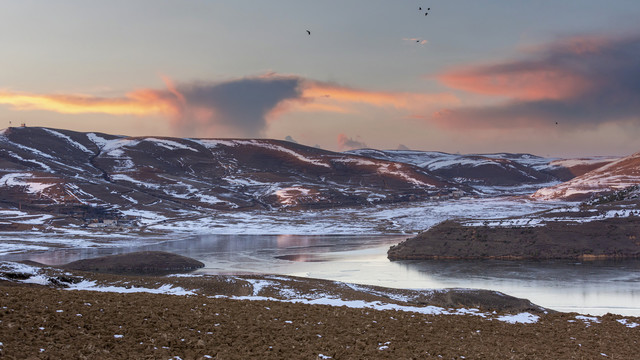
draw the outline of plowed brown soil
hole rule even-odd
[[[195,296],[102,293],[86,291],[67,291],[41,286],[0,282],[0,357],[15,359],[203,359],[210,357],[220,359],[316,359],[327,356],[337,359],[361,359],[382,358],[399,359],[422,358],[447,359],[637,359],[640,337],[640,327],[630,328],[616,321],[620,316],[606,315],[597,323],[586,324],[580,320],[574,320],[575,314],[544,314],[536,324],[512,324],[470,316],[439,315],[433,316],[402,312],[297,304],[267,301],[244,301]]]

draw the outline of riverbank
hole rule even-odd
[[[575,259],[579,260],[614,259],[631,259],[640,258],[640,217],[635,216],[614,217],[603,220],[577,221],[553,221],[535,225],[505,226],[489,226],[478,224],[470,225],[454,220],[445,221],[412,238],[390,248],[387,254],[390,260],[470,259],[497,259],[518,260]]]

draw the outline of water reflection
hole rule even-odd
[[[431,261],[425,262],[415,261],[397,262],[401,266],[418,277],[450,287],[473,287],[500,291],[514,296],[526,298],[540,305],[563,311],[574,311],[595,314],[610,312],[636,316],[640,315],[640,260],[583,262],[567,261],[508,261],[488,260],[486,261]]]
[[[607,312],[640,316],[640,260],[584,262],[568,261],[547,261],[543,262],[523,261],[411,261],[391,262],[385,257],[388,247],[403,240],[405,236],[367,236],[233,235],[207,235],[184,240],[165,242],[152,245],[139,245],[117,248],[70,249],[36,253],[4,255],[0,260],[32,260],[52,265],[68,263],[75,260],[106,255],[148,250],[168,251],[200,260],[207,266],[197,272],[215,274],[266,273],[290,275],[399,288],[445,288],[452,287],[489,289],[528,299],[539,305],[563,311],[574,311],[599,315]]]

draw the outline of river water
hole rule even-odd
[[[399,288],[425,289],[434,288],[479,288],[499,291],[513,296],[526,298],[539,305],[561,311],[572,311],[599,316],[608,312],[625,315],[640,316],[640,260],[583,262],[575,261],[503,261],[497,260],[475,261],[407,261],[391,262],[385,257],[388,247],[401,241],[405,237],[376,235],[336,236],[277,235],[206,235],[183,240],[165,242],[152,245],[109,248],[70,249],[4,256],[0,260],[14,260],[29,259],[52,265],[61,264],[80,259],[118,253],[147,250],[167,251],[198,259],[207,265],[197,273],[218,274],[266,273],[326,279],[354,283]]]

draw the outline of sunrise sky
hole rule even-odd
[[[304,0],[270,1],[118,1],[18,1],[0,0],[0,128],[21,124],[126,135],[155,135],[187,137],[261,137],[285,139],[334,151],[361,148],[433,150],[464,153],[525,152],[546,156],[626,155],[640,151],[640,6],[639,0],[521,1],[436,0],[432,1],[308,1]]]

